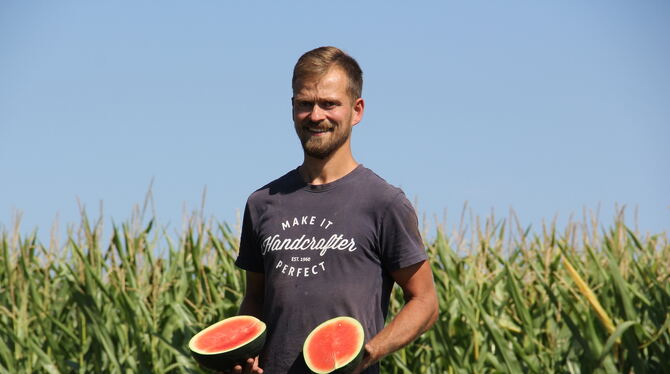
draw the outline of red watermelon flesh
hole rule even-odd
[[[310,369],[315,372],[329,373],[351,362],[353,358],[357,357],[361,351],[364,338],[362,328],[358,322],[350,318],[344,318],[340,317],[323,324],[313,331],[308,338],[309,342],[305,347],[304,354],[308,357]]]
[[[198,340],[194,342],[194,347],[202,353],[210,353],[226,351],[239,346],[240,344],[248,341],[257,336],[261,331],[263,327],[257,323],[253,321],[245,319],[230,319],[209,328],[207,332],[201,336]]]
[[[266,324],[252,316],[238,315],[213,324],[196,334],[189,342],[189,348],[193,357],[197,360],[200,365],[213,370],[222,371],[231,369],[234,365],[242,363],[248,359],[259,355],[265,342],[266,334]]]

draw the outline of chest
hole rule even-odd
[[[309,196],[296,198],[291,201],[279,201],[268,205],[259,218],[256,231],[260,241],[260,248],[267,275],[280,278],[323,278],[334,271],[345,272],[369,271],[372,267],[378,267],[380,263],[378,223],[375,212],[355,198],[334,201],[320,196]]]

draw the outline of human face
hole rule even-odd
[[[360,122],[363,112],[363,100],[359,98],[353,101],[348,92],[349,79],[341,68],[333,67],[323,76],[303,79],[296,88],[292,102],[294,126],[306,155],[314,158],[325,159],[344,147],[349,148],[351,131],[353,126]]]

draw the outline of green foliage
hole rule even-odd
[[[434,240],[426,244],[433,268],[440,306],[440,316],[435,326],[406,348],[381,361],[383,373],[669,373],[670,356],[670,246],[665,235],[642,236],[627,229],[620,220],[602,234],[595,225],[571,225],[561,234],[550,228],[537,235],[490,219],[481,227],[476,225],[467,241],[461,231],[449,236],[439,229]],[[236,313],[244,290],[244,277],[234,265],[238,243],[236,235],[228,225],[207,223],[194,217],[186,228],[173,236],[156,227],[152,221],[142,226],[135,220],[112,228],[110,240],[102,240],[102,222],[91,223],[84,215],[79,231],[70,231],[64,245],[39,243],[36,234],[20,235],[18,229],[0,233],[0,373],[36,372],[57,373],[201,373],[186,346],[191,336],[201,328]],[[390,316],[402,307],[402,291],[396,288],[393,293]],[[575,267],[572,274],[565,266]]]

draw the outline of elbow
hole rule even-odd
[[[436,293],[433,293],[431,297],[426,300],[427,319],[422,333],[427,331],[431,329],[432,327],[437,321],[439,317],[439,305],[437,295]]]
[[[435,293],[433,298],[432,299],[431,311],[432,311],[430,318],[428,322],[427,329],[430,329],[437,321],[439,317],[439,305],[438,301],[437,294]]]

